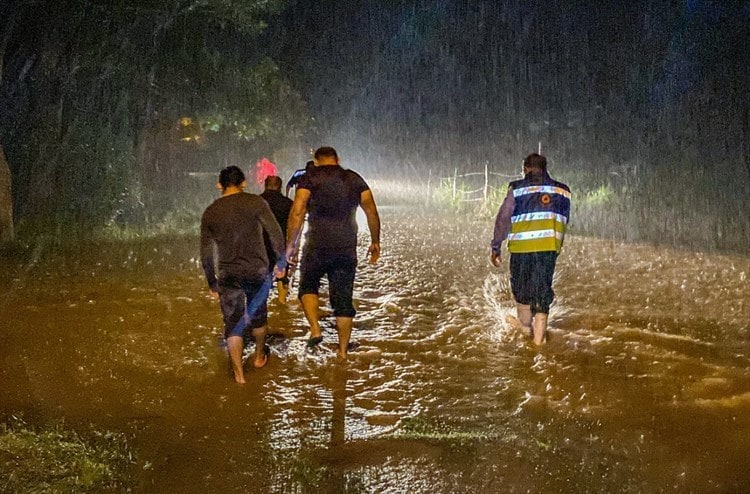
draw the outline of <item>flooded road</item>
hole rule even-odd
[[[361,264],[354,297],[358,311],[353,338],[361,344],[347,362],[338,362],[329,346],[336,342],[333,318],[325,308],[323,351],[313,356],[305,353],[306,325],[299,306],[270,304],[273,357],[265,369],[249,371],[247,386],[234,385],[218,343],[222,325],[218,305],[208,299],[194,238],[99,244],[31,264],[3,260],[10,277],[2,279],[0,351],[0,414],[22,413],[30,423],[62,419],[72,428],[90,425],[126,433],[138,459],[132,473],[136,492],[425,492],[747,492],[750,488],[750,304],[749,258],[685,252],[569,236],[559,261],[549,343],[538,351],[503,322],[513,308],[506,265],[498,270],[488,264],[492,223],[385,207],[382,211],[384,252],[378,266]]]

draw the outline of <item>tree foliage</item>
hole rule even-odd
[[[243,152],[274,145],[298,135],[306,125],[304,102],[287,84],[273,62],[260,50],[257,40],[269,17],[278,13],[284,4],[279,0],[106,0],[19,0],[5,8],[13,22],[4,26],[3,76],[0,94],[0,144],[4,145],[13,173],[17,216],[24,217],[44,213],[80,221],[100,222],[118,212],[153,206],[156,190],[161,198],[176,187],[167,186],[203,158],[231,151],[234,156]],[[184,116],[194,121],[204,138],[200,145],[180,142],[179,122]]]

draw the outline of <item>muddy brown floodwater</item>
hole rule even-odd
[[[31,423],[62,419],[71,427],[90,425],[127,433],[138,460],[132,471],[135,492],[386,492],[390,493],[479,492],[749,492],[750,488],[750,301],[748,258],[679,251],[570,236],[559,262],[549,344],[538,352],[502,321],[512,309],[507,268],[492,269],[487,256],[492,223],[383,207],[383,256],[378,266],[361,265],[355,296],[358,311],[353,338],[362,345],[344,364],[326,347],[316,356],[305,353],[306,326],[299,306],[270,304],[273,357],[263,370],[250,370],[247,386],[234,385],[217,342],[222,328],[218,306],[207,298],[194,238],[93,245],[34,263],[4,260],[0,346],[0,413],[22,413]],[[325,311],[325,343],[336,342],[332,317]]]

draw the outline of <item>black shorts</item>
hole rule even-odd
[[[320,280],[324,275],[328,277],[330,303],[335,317],[354,317],[356,311],[353,306],[353,288],[357,263],[356,251],[332,251],[316,250],[309,252],[303,252],[300,267],[300,282],[298,292],[300,300],[305,294],[319,294]]]
[[[246,308],[255,296],[263,296],[260,294],[263,284],[263,280],[231,280],[220,282],[218,291],[220,299],[220,303],[224,324],[224,337],[232,336],[232,331],[239,321],[243,318]],[[260,305],[252,316],[244,331],[246,333],[253,329],[267,325],[267,293],[260,304]],[[234,336],[242,336],[242,334],[238,334]]]
[[[532,313],[549,313],[549,309],[554,297],[552,286],[554,271],[558,254],[553,251],[548,252],[524,253],[511,254],[510,261],[511,287],[514,298],[519,304],[530,305]]]

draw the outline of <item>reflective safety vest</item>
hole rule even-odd
[[[570,190],[567,185],[553,180],[546,172],[541,182],[530,180],[530,174],[523,179],[509,183],[514,197],[515,206],[511,220],[511,228],[507,238],[509,253],[525,253],[551,251],[560,252],[563,242],[570,209]]]

